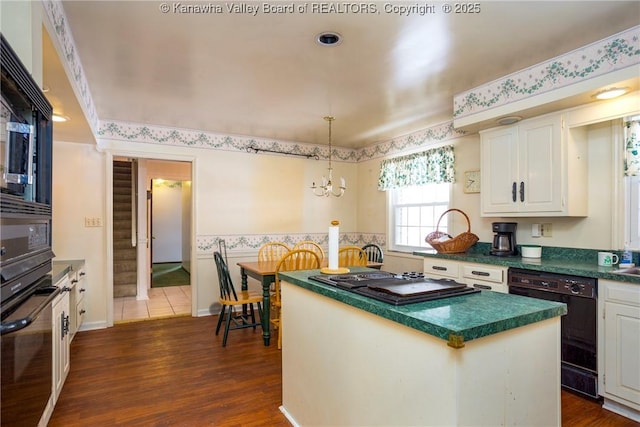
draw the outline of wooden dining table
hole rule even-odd
[[[241,290],[248,290],[248,277],[252,277],[260,282],[262,286],[263,296],[263,306],[261,324],[262,324],[264,345],[269,347],[270,343],[270,289],[271,285],[275,280],[275,273],[278,262],[278,260],[272,261],[261,261],[239,262],[237,264],[241,270]],[[379,269],[384,265],[378,262],[368,262],[367,267]],[[326,259],[322,265],[326,267]]]

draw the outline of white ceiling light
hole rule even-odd
[[[629,91],[629,87],[619,88],[613,87],[615,88],[611,88],[604,90],[600,91],[592,96],[597,99],[602,100],[612,99],[623,95]]]
[[[333,191],[332,174],[332,122],[335,118],[331,116],[327,116],[323,119],[329,122],[329,156],[328,179],[324,176],[322,178],[322,185],[318,187],[315,182],[313,182],[311,188],[316,196],[323,197],[328,197],[332,195],[336,197],[341,197],[344,193],[346,189],[346,186],[344,178],[340,178],[341,183],[339,188],[339,192],[337,193]]]
[[[52,121],[55,122],[65,122],[70,120],[71,119],[67,116],[62,115],[54,113],[52,116]]]
[[[506,116],[508,117],[504,117],[497,119],[497,123],[500,125],[509,125],[518,122],[522,120],[522,116]]]

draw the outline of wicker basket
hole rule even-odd
[[[436,226],[436,231],[429,233],[424,240],[429,244],[439,253],[461,253],[465,252],[479,240],[478,236],[470,232],[470,222],[468,216],[461,210],[453,208],[446,211],[440,216]],[[462,233],[455,237],[452,237],[445,233],[438,230],[440,222],[445,215],[453,211],[461,213],[465,218],[467,222],[467,231]],[[444,236],[450,237],[448,240],[440,240]]]

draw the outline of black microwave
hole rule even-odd
[[[27,203],[51,205],[52,151],[52,107],[38,86],[2,36],[1,56],[0,109],[0,191],[4,194],[21,197]]]

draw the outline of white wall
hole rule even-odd
[[[53,147],[53,250],[56,256],[55,260],[85,259],[86,283],[85,305],[86,313],[84,329],[88,329],[106,326],[108,306],[113,303],[107,297],[108,292],[105,279],[107,260],[105,209],[105,179],[106,173],[103,154],[97,151],[94,145],[71,143],[55,141]],[[85,227],[85,217],[101,218],[102,227]]]

